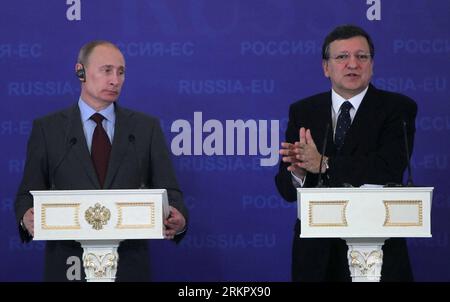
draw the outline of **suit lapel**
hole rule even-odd
[[[67,127],[66,136],[67,140],[74,138],[76,138],[77,142],[73,147],[73,153],[77,158],[86,173],[96,189],[100,189],[100,185],[93,165],[87,145],[86,140],[81,121],[81,117],[78,105],[77,104],[73,107],[67,111],[67,118],[69,119],[69,123]]]
[[[115,103],[116,117],[114,135],[111,153],[108,166],[107,173],[105,181],[104,188],[110,188],[114,178],[121,164],[129,146],[130,142],[129,137],[132,132],[134,128],[134,123],[131,117],[132,113],[124,110]]]
[[[322,153],[322,151],[327,123],[329,126],[327,144],[325,152],[326,155],[335,154],[335,149],[333,139],[333,128],[331,110],[332,107],[331,92],[328,92],[320,101],[316,109],[316,114],[312,115],[315,117],[313,121],[315,125],[316,133],[312,133],[313,138],[319,152]]]

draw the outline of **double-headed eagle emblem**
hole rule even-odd
[[[102,229],[104,225],[106,225],[109,220],[111,216],[110,210],[103,206],[102,207],[99,203],[95,203],[94,207],[89,207],[85,212],[85,218],[87,222],[91,225],[92,225],[93,229],[98,230]]]

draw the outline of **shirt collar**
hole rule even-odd
[[[349,101],[352,105],[355,110],[356,111],[357,111],[368,89],[368,85],[363,91],[349,99],[348,100],[344,98],[337,93],[336,93],[334,89],[332,89],[332,105],[333,109],[336,114],[338,113],[341,106],[345,101]]]
[[[78,104],[80,111],[82,121],[84,122],[90,119],[90,118],[96,111],[91,107],[80,97],[78,103]],[[109,105],[97,113],[99,113],[103,115],[107,121],[109,121],[113,123],[115,122],[115,118],[114,103],[112,103]]]

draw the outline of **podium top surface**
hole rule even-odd
[[[298,192],[310,193],[317,192],[332,193],[337,192],[335,193],[352,192],[362,192],[360,193],[367,192],[401,192],[405,191],[412,192],[430,192],[434,190],[434,187],[327,187],[323,188],[297,188]]]
[[[93,194],[106,195],[112,195],[133,194],[137,195],[146,194],[162,194],[166,193],[166,189],[111,189],[107,190],[53,190],[29,191],[34,196],[51,196],[84,195],[89,195]]]

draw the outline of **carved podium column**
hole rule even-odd
[[[347,256],[349,263],[350,274],[353,282],[379,282],[381,278],[381,272],[383,260],[383,253],[382,249],[385,239],[383,238],[376,238],[374,239],[368,238],[362,239],[345,239],[348,247],[348,251]]]
[[[139,190],[95,190],[51,191],[31,191],[34,201],[34,211],[35,215],[34,226],[35,233],[34,240],[75,240],[81,243],[83,250],[82,262],[85,270],[87,281],[114,282],[119,262],[119,257],[117,249],[121,241],[127,239],[164,239],[164,219],[169,215],[169,209],[166,190],[153,190],[141,189]]]
[[[411,187],[393,188],[371,187],[369,188],[297,188],[298,198],[298,217],[301,222],[301,232],[300,237],[309,238],[341,238],[345,240],[349,248],[347,253],[350,273],[353,282],[380,282],[383,259],[382,247],[386,239],[393,237],[431,237],[431,206],[433,187]]]
[[[80,241],[83,250],[82,261],[87,281],[90,282],[94,281],[99,282],[114,282],[118,266],[119,256],[117,251],[120,241],[116,240],[111,241]]]

